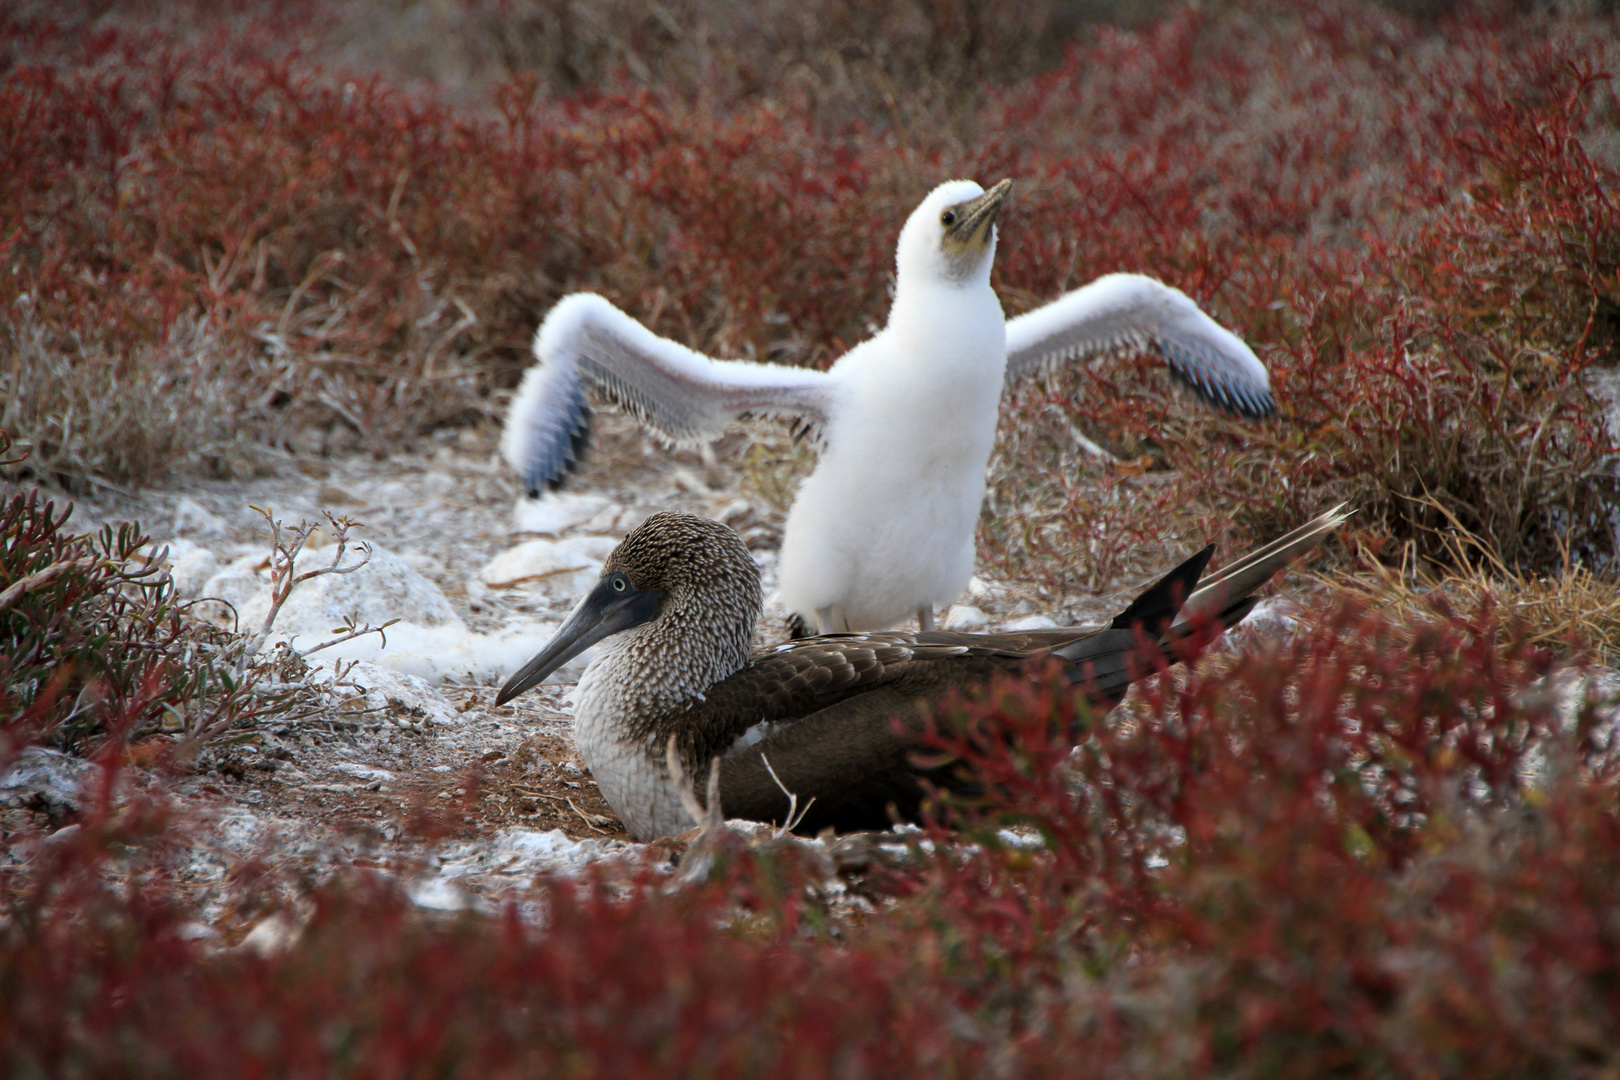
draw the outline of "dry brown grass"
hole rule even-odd
[[[1424,508],[1447,523],[1435,531],[1435,545],[1447,555],[1443,562],[1421,556],[1417,543],[1405,543],[1397,553],[1376,549],[1376,539],[1352,530],[1349,543],[1358,571],[1318,579],[1330,594],[1358,599],[1386,616],[1393,625],[1410,629],[1453,621],[1492,617],[1515,628],[1515,639],[1569,658],[1588,657],[1610,666],[1620,666],[1620,575],[1595,571],[1564,546],[1561,566],[1546,572],[1530,572],[1512,565],[1488,543],[1467,528],[1439,502],[1428,497]]]

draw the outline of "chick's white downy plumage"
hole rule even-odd
[[[590,434],[589,388],[675,442],[712,438],[743,413],[796,417],[817,429],[822,453],[789,513],[780,561],[780,594],[784,604],[822,632],[881,629],[916,614],[924,627],[962,592],[973,572],[974,532],[1005,383],[1062,362],[1125,346],[1157,348],[1179,379],[1213,407],[1258,418],[1274,412],[1266,371],[1248,347],[1173,288],[1140,275],[1111,275],[1007,323],[989,281],[996,243],[996,218],[1012,185],[1006,179],[989,190],[961,179],[938,186],[909,217],[897,245],[895,292],[887,326],[824,371],[712,359],[653,333],[597,295],[573,294],[556,304],[536,336],[537,365],[528,372],[508,414],[502,451],[532,492],[557,487],[577,466]]]

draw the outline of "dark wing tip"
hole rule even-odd
[[[536,498],[544,491],[557,491],[566,484],[570,476],[582,467],[590,447],[594,414],[585,399],[583,387],[575,387],[571,395],[571,400],[564,413],[563,423],[547,437],[521,474],[529,497]]]
[[[1145,591],[1114,619],[1111,625],[1113,629],[1132,629],[1138,626],[1150,634],[1157,634],[1164,630],[1195,590],[1199,579],[1214,553],[1215,545],[1211,544],[1193,555]]]
[[[1167,363],[1174,381],[1188,389],[1205,404],[1221,412],[1249,420],[1263,420],[1275,417],[1278,408],[1268,388],[1244,386],[1222,379],[1190,351],[1174,342],[1161,339],[1154,342]]]

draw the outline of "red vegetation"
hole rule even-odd
[[[982,550],[999,571],[1059,592],[1103,589],[1143,575],[1180,533],[1274,535],[1340,498],[1355,502],[1367,552],[1444,551],[1425,531],[1452,514],[1512,566],[1613,558],[1614,451],[1585,376],[1616,361],[1620,231],[1615,201],[1614,20],[1479,12],[1424,28],[1368,4],[1178,9],[1141,35],[1102,31],[1037,77],[935,108],[819,112],[784,78],[722,102],[688,84],[546,97],[538,74],[507,81],[484,109],[418,99],[380,77],[346,80],[286,52],[302,9],[255,5],[182,38],[76,14],[0,14],[0,423],[31,442],[38,472],[144,480],[190,458],[227,467],[244,437],[330,450],[358,441],[379,448],[489,411],[491,392],[514,381],[536,321],[562,292],[596,288],[660,331],[710,350],[823,364],[882,315],[894,232],[921,193],[950,174],[1020,181],[1002,236],[997,280],[1013,314],[1113,269],[1149,272],[1185,289],[1251,342],[1271,369],[1283,416],[1265,427],[1214,420],[1167,392],[1163,375],[1112,361],[1018,396],[1003,438]],[[14,835],[0,881],[0,1072],[7,1076],[1060,1075],[1600,1076],[1620,1065],[1620,821],[1613,723],[1593,706],[1562,716],[1552,658],[1485,614],[1397,626],[1347,607],[1282,647],[1158,679],[1107,721],[1084,717],[1054,688],[1008,683],[942,719],[938,743],[993,781],[994,799],[958,812],[972,844],[935,829],[904,866],[831,880],[794,845],[729,853],[707,883],[681,888],[645,866],[541,884],[543,926],[506,914],[430,917],[364,871],[309,887],[288,948],[264,954],[195,932],[275,908],[259,868],[238,868],[230,911],[199,910],[182,881],[188,831],[121,789],[109,755],[98,802],[66,836]],[[165,608],[107,565],[0,612],[17,641],[0,695],[10,734],[80,739],[151,719],[192,692],[173,668],[144,666],[172,632]],[[9,500],[0,589],[64,558],[126,558],[135,535],[68,542],[48,506]],[[1128,460],[1104,467],[1075,453],[1071,423]],[[847,886],[877,901],[861,919],[827,900]],[[87,685],[116,704],[92,717],[75,710]]]
[[[328,449],[362,441],[378,449],[424,429],[488,412],[491,389],[513,381],[538,318],[565,290],[599,289],[661,331],[712,350],[819,364],[862,337],[883,309],[893,236],[918,195],[946,175],[1018,178],[997,276],[1014,313],[1110,270],[1145,270],[1186,289],[1251,340],[1271,368],[1284,415],[1272,426],[1236,426],[1169,402],[1162,379],[1103,365],[1016,411],[1003,448],[1018,499],[988,520],[987,554],[1011,572],[1042,577],[1069,563],[1052,553],[1098,527],[1098,509],[1068,493],[1048,447],[1073,419],[1119,450],[1149,452],[1181,473],[1172,501],[1196,517],[1198,538],[1224,527],[1273,534],[1335,499],[1352,499],[1382,539],[1424,542],[1435,517],[1409,500],[1429,496],[1512,560],[1544,565],[1566,533],[1582,556],[1613,555],[1603,503],[1615,496],[1610,442],[1579,376],[1595,362],[1613,363],[1620,249],[1612,169],[1593,160],[1582,140],[1616,128],[1603,22],[1492,15],[1426,29],[1369,6],[1323,3],[1289,15],[1240,8],[1215,19],[1184,9],[1139,36],[1108,31],[1029,84],[996,88],[982,101],[887,124],[877,114],[836,125],[758,93],[728,104],[666,88],[548,100],[530,75],[502,85],[481,115],[409,97],[377,77],[344,82],[276,49],[293,18],[224,24],[175,42],[113,24],[93,34],[72,17],[0,20],[0,229],[7,347],[22,356],[1,421],[35,444],[39,469],[143,478],[190,457],[231,465],[222,450],[245,435]]]
[[[152,552],[138,524],[105,526],[95,534],[75,534],[65,528],[73,507],[59,509],[36,489],[5,492],[0,504],[0,772],[28,745],[39,742],[80,750],[135,736],[169,718],[182,721],[171,728],[196,735],[253,711],[227,661],[228,637],[209,626],[184,619],[158,552]],[[22,458],[7,458],[12,440],[0,430],[0,464],[17,464]]]
[[[996,797],[967,815],[970,846],[936,830],[908,868],[869,876],[864,887],[897,903],[859,925],[827,922],[826,882],[793,845],[727,853],[707,883],[672,891],[663,876],[634,868],[545,885],[543,929],[509,913],[433,920],[363,873],[315,888],[304,929],[284,951],[232,950],[188,932],[196,917],[171,881],[184,849],[144,803],[90,813],[76,834],[40,848],[30,875],[9,887],[0,932],[0,1059],[8,1075],[608,1076],[695,1075],[1230,1075],[1592,1075],[1616,1053],[1620,943],[1609,915],[1620,886],[1620,829],[1612,723],[1589,706],[1561,719],[1545,682],[1552,661],[1486,616],[1412,632],[1347,608],[1285,649],[1151,681],[1137,705],[1103,723],[1080,716],[1064,690],[1009,682],[954,712],[936,741],[994,782]],[[264,881],[244,873],[235,887],[240,912],[264,911]],[[1072,757],[1068,726],[1075,722],[1090,733]]]

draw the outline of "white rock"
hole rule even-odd
[[[594,840],[573,840],[560,829],[552,829],[544,832],[513,827],[498,834],[490,848],[490,859],[506,872],[526,872],[576,870],[604,856],[604,844]]]
[[[178,556],[171,550],[170,574],[176,594],[184,600],[202,596],[206,585],[220,569],[218,560],[212,551],[192,544],[192,549]]]
[[[455,880],[442,877],[433,877],[411,883],[406,886],[406,895],[417,906],[431,910],[453,912],[464,910],[474,905],[473,899]]]
[[[948,613],[943,625],[945,629],[957,632],[977,632],[983,630],[989,622],[984,612],[977,607],[959,604],[952,607]]]
[[[1241,622],[1223,636],[1228,644],[1234,648],[1242,647],[1264,640],[1282,640],[1292,637],[1298,630],[1298,617],[1301,613],[1297,605],[1281,597],[1269,597],[1259,602]]]
[[[323,640],[349,616],[361,623],[381,624],[395,618],[425,628],[462,626],[459,618],[441,590],[403,559],[386,549],[373,545],[369,561],[353,573],[321,575],[298,584],[278,614],[274,630],[281,636],[299,635]],[[273,603],[268,585],[239,606],[243,627],[257,627]],[[329,563],[326,559],[301,561],[297,569],[301,573]],[[345,554],[345,566],[352,557],[358,563],[359,554],[351,552]],[[317,643],[314,639],[300,642],[305,647]]]
[[[1583,371],[1582,378],[1588,391],[1600,406],[1600,413],[1606,424],[1611,440],[1620,439],[1620,371],[1592,366]]]
[[[292,946],[301,935],[301,927],[286,915],[276,912],[260,921],[247,933],[237,947],[241,950],[267,956],[283,952]]]
[[[611,504],[583,524],[583,531],[595,534],[621,537],[646,520],[651,512],[646,510],[622,507],[616,504]]]
[[[9,768],[0,773],[0,805],[18,805],[37,797],[48,804],[72,807],[77,805],[83,784],[95,767],[83,759],[57,751],[38,747],[30,747],[22,751]]]
[[[514,827],[498,834],[490,841],[474,841],[449,846],[441,852],[438,872],[407,884],[407,894],[416,905],[439,910],[458,910],[470,906],[488,908],[488,904],[475,898],[467,886],[475,882],[485,890],[526,887],[537,873],[572,874],[601,859],[625,856],[636,849],[620,841],[573,840],[558,828],[544,832]]]
[[[176,537],[162,542],[153,541],[138,549],[137,555],[148,557],[160,551],[164,552],[164,565],[172,565],[174,561],[193,551],[201,550],[202,546],[195,541],[185,538]]]
[[[603,496],[564,492],[546,494],[536,499],[520,498],[514,508],[514,531],[555,535],[584,524],[615,505]]]
[[[188,497],[182,497],[176,504],[173,528],[174,533],[178,536],[191,535],[211,536],[218,535],[226,529],[226,521],[221,517],[213,513],[194,500]]]
[[[338,660],[359,661],[432,683],[448,677],[467,677],[480,682],[502,682],[532,657],[555,631],[559,623],[524,620],[490,634],[475,632],[461,624],[428,628],[402,622],[386,629],[385,635],[372,634],[350,640],[311,655],[310,661],[324,666]],[[594,650],[588,650],[559,669],[564,674],[578,672],[588,662]],[[313,638],[298,643],[305,647],[319,643]]]
[[[424,501],[431,500],[440,500],[455,493],[466,482],[459,477],[445,471],[432,471],[424,474],[419,478],[416,484],[419,497]]]
[[[416,552],[408,552],[403,555],[406,561],[414,568],[428,578],[442,579],[448,576],[447,568],[440,560],[428,554]]]
[[[413,726],[412,716],[420,718],[415,724],[429,723],[445,726],[457,726],[462,722],[454,707],[427,679],[386,663],[361,660],[344,664],[342,683],[362,688],[368,708],[381,710],[393,722],[402,726]],[[355,763],[338,763],[335,767],[369,779],[392,778],[390,774]],[[336,662],[325,658],[328,650],[322,650],[311,663],[323,677],[330,678],[336,673]]]
[[[267,557],[263,553],[244,555],[234,560],[209,578],[199,591],[202,597],[215,599],[238,609],[263,589],[269,581]],[[224,618],[208,617],[228,623],[232,620],[229,612],[221,609]],[[242,627],[250,625],[244,619]]]
[[[364,780],[381,780],[386,781],[395,779],[395,774],[387,770],[355,762],[335,762],[332,768]]]
[[[1059,624],[1048,615],[1038,613],[1026,615],[1008,622],[1003,629],[1010,631],[1022,631],[1048,629],[1056,628]]]
[[[417,501],[416,492],[412,486],[401,481],[366,481],[350,478],[345,486],[361,503],[364,507],[400,507],[416,505]]]
[[[488,586],[505,587],[530,583],[543,595],[566,598],[582,594],[590,589],[599,575],[603,561],[618,543],[610,537],[585,536],[558,540],[537,539],[525,542],[495,557],[480,572],[481,581]]]

